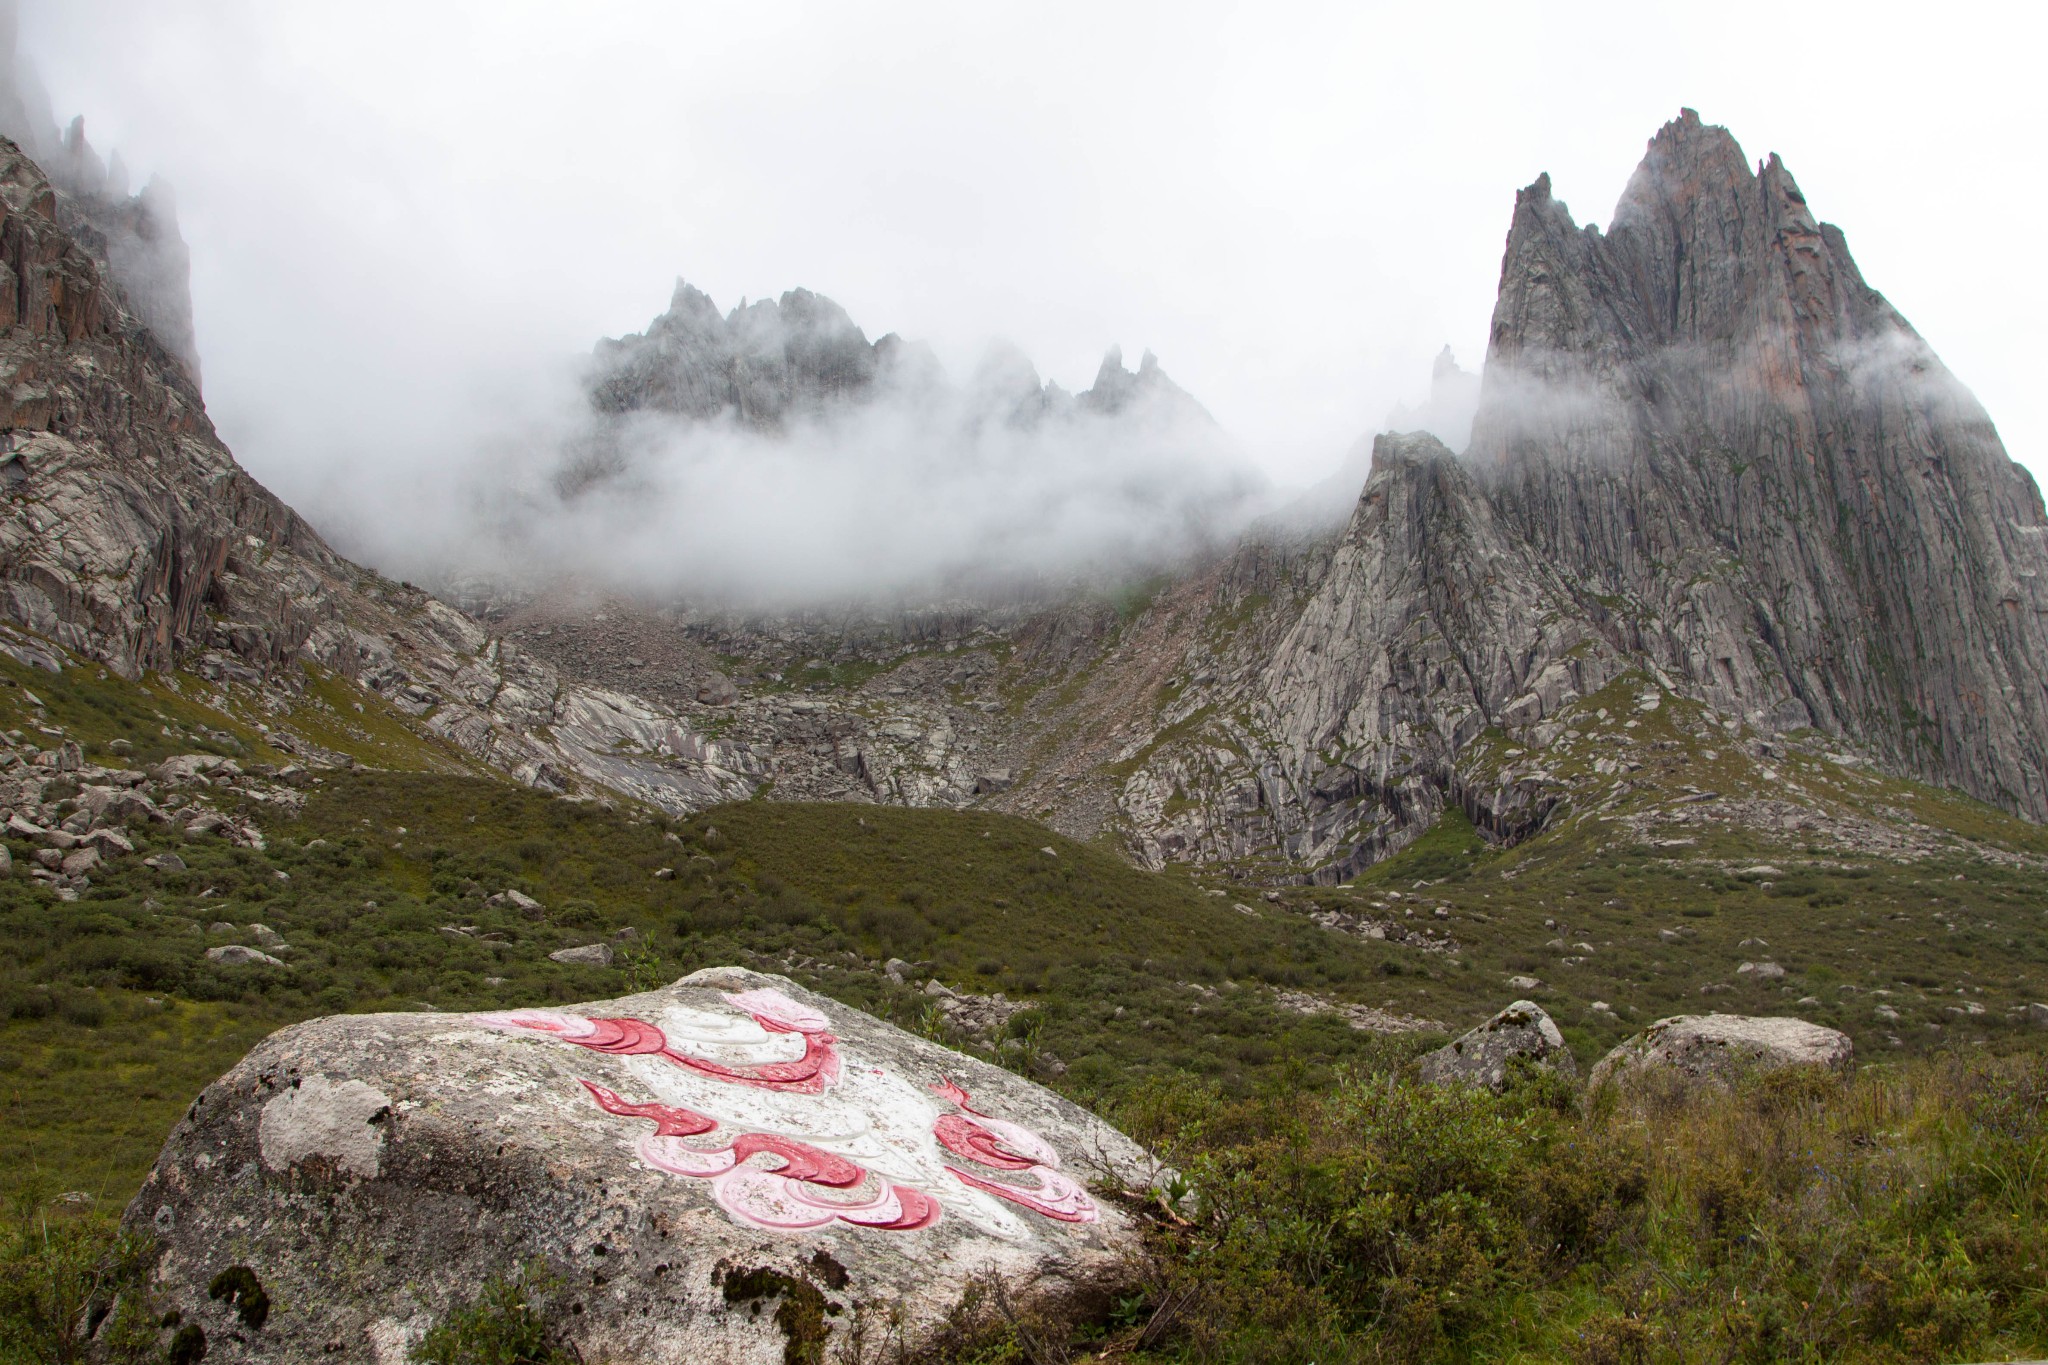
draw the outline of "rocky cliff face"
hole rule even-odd
[[[1606,234],[1576,228],[1542,181],[1518,197],[1473,445],[1462,458],[1426,434],[1379,437],[1364,489],[1341,530],[1282,518],[1162,576],[1035,583],[1030,591],[767,613],[552,591],[449,605],[349,563],[237,466],[208,425],[192,369],[143,317],[91,212],[12,143],[0,152],[0,615],[126,674],[176,667],[264,699],[288,744],[291,697],[322,669],[356,680],[467,758],[553,791],[621,792],[676,811],[751,795],[1008,809],[1080,836],[1115,835],[1144,863],[1208,863],[1252,879],[1339,879],[1409,843],[1455,804],[1490,838],[1521,839],[1563,809],[1632,811],[1661,744],[1741,753],[1746,795],[1687,790],[1640,822],[1746,818],[1776,828],[1857,828],[1867,847],[1904,847],[1848,805],[1781,781],[1786,758],[1880,766],[1961,788],[2037,819],[2046,814],[2048,517],[1978,406],[1856,271],[1836,230],[1818,225],[1775,160],[1753,175],[1729,136],[1687,116],[1660,133]],[[996,352],[957,390],[922,350],[890,338],[871,345],[834,304],[802,293],[723,316],[687,286],[647,335],[613,347],[592,396],[603,421],[755,424],[760,434],[886,401],[951,433],[1120,432],[1207,416],[1147,358],[1133,372],[1113,352],[1089,391],[1069,396],[1013,352]],[[1227,481],[1182,492],[1198,508],[1232,496]]]
[[[872,344],[838,304],[802,288],[738,307],[722,317],[707,295],[679,279],[669,308],[644,333],[599,343],[590,388],[593,407],[606,414],[652,411],[700,420],[729,416],[744,425],[773,431],[798,418],[869,398],[890,345]]]
[[[1259,603],[1256,627],[1218,663],[1190,665],[1171,679],[1166,731],[1118,796],[1141,857],[1272,862],[1336,879],[1411,840],[1451,801],[1494,837],[1518,837],[1568,799],[1588,808],[1618,799],[1615,785],[1562,778],[1581,727],[1604,728],[1612,710],[1589,699],[1625,675],[1640,679],[1646,711],[1670,695],[1691,698],[1752,756],[1768,760],[1787,735],[1873,756],[1886,768],[1966,791],[2037,820],[2048,815],[2048,529],[2033,480],[2006,456],[1986,414],[1856,269],[1839,230],[1819,223],[1775,156],[1754,173],[1731,137],[1687,112],[1657,135],[1605,233],[1576,227],[1544,177],[1517,197],[1471,448],[1462,460],[1425,435],[1379,438],[1366,488],[1341,539],[1305,572],[1295,601]],[[1642,765],[1627,747],[1599,760],[1602,778]],[[1760,820],[1803,821],[1789,806],[1765,803]]]
[[[189,295],[189,257],[177,225],[172,191],[155,177],[131,195],[128,174],[117,152],[103,159],[87,140],[83,117],[76,117],[60,131],[36,72],[16,51],[17,21],[13,0],[0,0],[0,136],[12,140],[62,194],[57,206],[66,232],[77,238],[105,265],[108,280],[121,295],[123,305],[182,366],[196,387],[200,372]]]
[[[139,319],[81,211],[17,146],[0,138],[0,615],[128,676],[178,667],[271,697],[278,709],[307,682],[307,665],[358,680],[464,752],[535,784],[565,789],[587,782],[674,805],[699,804],[751,791],[750,764],[636,698],[569,682],[419,590],[389,582],[335,554],[307,524],[238,466],[212,430],[189,368]]]
[[[1819,222],[1775,155],[1754,172],[1732,137],[1688,111],[1657,134],[1605,232],[1576,226],[1543,177],[1516,198],[1471,457],[1489,480],[1500,515],[1570,579],[1580,612],[1618,645],[1651,658],[1718,709],[1777,730],[1816,727],[1867,746],[1890,764],[2039,819],[2048,818],[2048,533],[2034,481],[2007,457],[1988,416],[1884,297],[1864,283],[1839,229]]]
[[[236,466],[215,437],[188,369],[131,312],[105,261],[63,223],[77,214],[17,146],[0,139],[0,405],[0,472],[11,514],[0,520],[0,565],[9,617],[130,674],[170,664],[180,643],[207,636],[209,614],[263,621],[266,653],[288,655],[307,641],[320,615],[291,578],[257,588],[246,568],[270,546],[288,547],[314,574],[335,569],[337,561],[309,529]]]

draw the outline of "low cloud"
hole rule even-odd
[[[954,384],[925,349],[892,337],[871,345],[829,301],[798,292],[720,316],[700,293],[680,286],[676,304],[644,335],[606,343],[579,373],[560,373],[473,452],[448,494],[351,527],[378,559],[431,581],[486,579],[513,591],[567,578],[628,592],[772,605],[1029,588],[1049,582],[1151,571],[1225,544],[1269,502],[1265,484],[1227,434],[1147,356],[1133,371],[1112,351],[1091,389],[1075,396],[1046,383],[1014,348],[994,348],[965,384]]]

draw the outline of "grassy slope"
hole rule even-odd
[[[1585,1061],[1656,1017],[1682,1012],[1793,1013],[1850,1032],[1864,1057],[1945,1047],[2036,1048],[2048,1044],[2048,1033],[2025,1022],[2024,1005],[2048,999],[2048,831],[1956,794],[1834,762],[1810,742],[1761,760],[1744,751],[1701,706],[1668,697],[1647,713],[1631,705],[1643,682],[1630,677],[1577,704],[1567,716],[1577,734],[1542,756],[1575,794],[1540,836],[1505,851],[1487,845],[1454,809],[1425,838],[1341,888],[1289,890],[1288,906],[1417,919],[1452,933],[1471,972],[1437,971],[1435,980],[1390,982],[1385,997],[1401,1008],[1462,1024],[1479,1019],[1510,995],[1509,976],[1536,976],[1544,986],[1527,994],[1552,1010]],[[1926,855],[1910,858],[1850,850],[1824,830],[1787,828],[1775,835],[1712,818],[1718,803],[1678,805],[1673,798],[1704,790],[1738,803],[1769,799],[1796,785],[1806,801],[1854,820],[1885,812],[1876,835],[1920,843]],[[1647,761],[1637,773],[1602,777],[1592,765],[1625,743]],[[1783,965],[1783,979],[1740,973],[1743,962]]]
[[[4,1181],[125,1198],[182,1105],[267,1029],[319,1013],[385,1009],[465,1009],[603,997],[713,963],[744,960],[784,971],[909,1026],[935,1029],[927,998],[879,973],[887,956],[921,958],[949,983],[1032,995],[1043,1005],[1013,1022],[1007,1060],[1054,1075],[1081,1094],[1105,1093],[1169,1067],[1239,1083],[1287,1058],[1316,1070],[1376,1051],[1376,1042],[1327,1016],[1307,1017],[1274,1006],[1262,979],[1344,991],[1390,950],[1344,941],[1293,918],[1252,919],[1179,879],[1154,877],[1013,817],[758,803],[722,809],[672,830],[658,819],[553,799],[483,779],[429,774],[327,774],[298,816],[262,813],[269,844],[261,853],[208,838],[174,843],[188,870],[159,874],[139,856],[172,842],[161,829],[137,829],[138,855],[101,870],[86,898],[66,904],[20,876],[0,885],[0,928],[16,951],[0,980],[0,1086],[9,1112],[0,1139]],[[202,958],[210,944],[251,941],[246,931],[209,931],[215,922],[269,925],[290,943],[289,970],[215,966]],[[546,953],[599,939],[620,944],[614,968],[553,964]],[[537,916],[484,901],[505,888],[521,889],[547,907]],[[109,1138],[103,1113],[120,1113],[123,1137]]]
[[[1975,1081],[1907,1067],[1894,1095],[1883,1067],[1842,1095],[1743,1098],[1732,1111],[1573,1116],[1536,1097],[1390,1101],[1379,1075],[1433,1038],[1386,1039],[1277,1007],[1278,988],[1466,1024],[1500,1005],[1510,973],[1533,973],[1584,1060],[1650,1017],[1703,1007],[1801,1014],[1850,1029],[1867,1059],[1934,1050],[1981,1056],[2048,1043],[2007,1015],[2009,1005],[2043,997],[2048,942],[2039,874],[1968,851],[1905,863],[1703,825],[1679,848],[1628,829],[1626,799],[1507,851],[1487,849],[1458,815],[1350,888],[1292,888],[1278,905],[1184,874],[1153,875],[1017,818],[981,813],[750,802],[673,823],[630,808],[558,801],[482,776],[372,698],[324,680],[289,717],[259,716],[193,678],[132,685],[85,665],[56,678],[0,661],[0,721],[55,744],[61,731],[101,757],[122,737],[140,761],[209,748],[251,764],[287,761],[255,726],[282,722],[367,766],[315,777],[303,810],[257,809],[267,849],[178,840],[187,871],[163,875],[121,858],[75,903],[60,902],[20,875],[0,883],[0,930],[12,949],[0,974],[0,1189],[22,1201],[78,1189],[118,1207],[189,1097],[272,1027],[332,1010],[464,1008],[603,997],[734,959],[780,971],[909,1026],[948,1036],[925,996],[878,971],[899,955],[956,987],[1032,1000],[1002,1039],[953,1038],[1103,1106],[1204,1176],[1213,1202],[1197,1227],[1168,1235],[1168,1276],[1121,1339],[1190,1284],[1214,1306],[1153,1339],[1173,1351],[1283,1359],[1295,1345],[1328,1359],[1381,1358],[1400,1339],[1416,1357],[1688,1359],[1684,1343],[1719,1332],[1732,1352],[1863,1349],[1874,1360],[2036,1339],[2023,1242],[2048,1224],[2041,1170],[1989,1178],[2038,1137],[2043,1084]],[[1839,781],[1997,850],[2038,850],[2042,832],[1953,797],[1829,767],[1801,779]],[[269,924],[292,944],[285,972],[219,968],[204,961],[214,921]],[[1459,939],[1451,955],[1333,934],[1308,918],[1329,908],[1426,923]],[[2032,1105],[1987,1157],[1976,1119],[1943,1120],[1944,1106],[2009,1107]],[[614,968],[561,966],[547,952],[603,938],[623,947]],[[1659,1134],[1678,1118],[1732,1153],[1768,1145],[1735,1165],[1694,1143],[1681,1154]],[[1584,1235],[1572,1246],[1531,1243],[1559,1202]],[[1706,760],[1681,744],[1658,781],[1694,780]],[[1791,971],[1783,982],[1751,983],[1734,966],[1768,956]],[[534,917],[483,899],[512,887],[547,907]],[[1646,1289],[1628,1269],[1648,1256],[1669,1272]],[[1871,1265],[1897,1282],[1831,1275],[1835,1264]],[[1656,718],[1683,741],[1688,718],[1675,706]],[[1946,1248],[1936,1269],[1915,1268],[1930,1237]],[[1838,1198],[1841,1181],[1890,1195]],[[142,826],[142,853],[173,837]],[[1820,1214],[1772,1221],[1776,1206]],[[1880,1025],[1876,999],[1903,1016]]]
[[[87,898],[66,905],[20,876],[0,885],[0,924],[15,949],[0,976],[0,1086],[10,1118],[0,1139],[8,1184],[126,1196],[182,1103],[266,1030],[315,1013],[374,1009],[458,1009],[595,997],[733,959],[779,970],[906,1025],[944,1032],[916,982],[931,974],[955,987],[1032,1001],[1004,1038],[958,1038],[1097,1103],[1161,1073],[1205,1076],[1239,1092],[1284,1069],[1312,1081],[1342,1062],[1412,1053],[1420,1039],[1386,1040],[1277,1006],[1276,988],[1383,1007],[1462,1028],[1523,992],[1552,1007],[1584,1061],[1654,1017],[1681,1011],[1793,1012],[1847,1029],[1866,1057],[1949,1046],[2011,1050],[2048,1041],[2012,1007],[2048,996],[2048,908],[2035,871],[1962,853],[1915,862],[1852,858],[1708,825],[1682,850],[1645,843],[1615,822],[1628,811],[1573,818],[1514,850],[1490,850],[1455,812],[1419,843],[1345,888],[1291,888],[1280,906],[1179,872],[1156,876],[1012,816],[754,801],[671,823],[635,810],[554,800],[479,776],[375,699],[322,679],[285,722],[321,743],[413,772],[331,772],[316,778],[303,812],[254,811],[270,838],[263,854],[209,840],[177,844],[190,869],[164,876],[126,858],[104,869]],[[199,748],[279,763],[252,716],[195,678],[127,683],[86,665],[54,677],[0,659],[0,722],[79,737],[96,757],[125,737],[137,763]],[[2014,849],[2048,845],[2041,831],[1945,795],[1896,783],[1890,799]],[[1307,917],[1319,908],[1414,921],[1456,935],[1460,951],[1445,955],[1328,932]],[[218,968],[202,960],[205,947],[249,936],[205,931],[215,921],[270,924],[292,944],[289,972]],[[546,953],[604,937],[624,950],[612,969],[555,965]],[[86,1080],[122,1122],[114,1137],[71,1099]],[[538,920],[483,901],[513,886],[549,907]],[[1767,958],[1788,968],[1784,980],[1758,981],[1734,969]],[[890,956],[915,962],[912,986],[897,986],[878,971]],[[1685,735],[1686,716],[1667,706],[1649,739]],[[1505,984],[1519,973],[1545,982],[1527,993]],[[173,837],[144,826],[142,852]],[[1770,861],[1782,877],[1730,871]]]

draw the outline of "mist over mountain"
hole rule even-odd
[[[1236,445],[1149,352],[1070,394],[1006,346],[954,378],[934,355],[803,289],[726,309],[685,283],[648,328],[554,365],[415,477],[365,483],[384,542],[479,589],[438,595],[349,559],[234,459],[199,394],[168,203],[20,102],[6,115],[57,169],[0,135],[0,901],[11,954],[0,975],[16,1236],[0,1245],[0,1340],[15,1358],[268,1365],[475,1359],[510,1340],[531,1361],[1139,1359],[1619,1359],[1704,1340],[1732,1358],[1991,1358],[2032,1351],[2043,1323],[2014,1289],[2039,1276],[2039,1167],[2048,799],[2048,511],[1974,399],[1863,274],[1775,156],[1754,170],[1730,134],[1686,110],[1658,132],[1606,231],[1578,226],[1541,176],[1514,198],[1483,378],[1439,355],[1430,390],[1316,496],[1273,515]],[[409,415],[367,390],[348,438],[371,450]],[[1142,1120],[1184,1180],[1075,1103]],[[1953,1249],[1934,1289],[1904,1273],[1931,1244]],[[1359,1172],[1374,1179],[1373,1225],[1352,1236]],[[1644,1265],[1687,1280],[1645,1307]]]
[[[964,382],[954,382],[928,348],[889,334],[873,342],[834,301],[802,288],[721,312],[704,293],[679,280],[669,308],[642,333],[600,342],[581,378],[581,410],[557,414],[558,430],[478,469],[476,528],[456,528],[460,552],[444,569],[534,585],[566,574],[620,590],[769,602],[1002,591],[1076,577],[1114,578],[1166,569],[1223,546],[1267,503],[1267,484],[1229,435],[1146,353],[1134,371],[1112,347],[1089,388],[1075,395],[1041,377],[1014,347],[994,346]]]
[[[174,196],[169,186],[155,176],[131,194],[128,174],[118,151],[104,159],[86,138],[83,116],[75,117],[60,130],[46,91],[33,65],[17,49],[17,26],[13,0],[0,0],[0,134],[18,144],[66,194],[61,204],[72,216],[71,228],[91,238],[108,265],[129,309],[147,326],[154,339],[173,354],[196,385],[201,370],[191,310],[189,253],[178,229]]]
[[[1013,348],[995,348],[957,381],[925,346],[867,333],[832,300],[804,289],[726,309],[685,283],[647,329],[555,366],[404,485],[371,488],[383,565],[432,569],[476,620],[350,563],[236,464],[213,432],[180,345],[190,310],[150,289],[173,276],[175,234],[108,231],[142,212],[108,164],[19,101],[18,124],[64,169],[55,181],[19,150],[6,165],[14,262],[6,609],[19,623],[131,673],[173,665],[289,688],[293,660],[357,679],[468,752],[542,786],[594,783],[677,809],[749,791],[922,805],[998,803],[1089,838],[1112,831],[1143,862],[1278,863],[1336,880],[1413,842],[1450,803],[1497,841],[1525,839],[1580,792],[1549,763],[1591,697],[1649,683],[1708,709],[1759,755],[1811,734],[2037,819],[2048,809],[2047,523],[2037,487],[2006,455],[1985,413],[1862,273],[1774,156],[1753,172],[1731,136],[1687,110],[1658,133],[1605,231],[1576,225],[1541,177],[1516,197],[1468,448],[1451,450],[1472,408],[1472,377],[1440,355],[1430,398],[1347,475],[1349,516],[1275,517],[1236,445],[1148,353],[1133,370],[1112,349],[1087,390],[1068,394]],[[780,699],[797,685],[817,694],[799,713]]]

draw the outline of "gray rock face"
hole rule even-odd
[[[1687,115],[1660,133],[1606,234],[1578,230],[1541,180],[1517,200],[1473,442],[1463,458],[1420,432],[1377,439],[1369,478],[1342,532],[1274,525],[1175,575],[1135,616],[1075,596],[777,614],[647,612],[614,671],[583,630],[492,631],[432,596],[350,565],[236,466],[209,426],[192,377],[116,277],[107,242],[19,150],[0,143],[0,320],[0,616],[126,674],[178,665],[221,685],[289,693],[307,662],[349,677],[466,753],[542,791],[614,790],[676,813],[750,795],[1010,809],[1084,838],[1113,832],[1141,863],[1230,861],[1333,882],[1404,846],[1455,804],[1493,841],[1525,838],[1573,794],[1544,759],[1571,708],[1626,673],[1657,694],[1700,698],[1754,739],[1813,725],[1898,770],[1952,784],[2036,819],[2048,813],[2047,518],[2029,478],[2005,457],[1985,416],[1857,273],[1836,230],[1816,224],[1778,163],[1753,176],[1728,134]],[[667,417],[770,426],[914,391],[961,427],[1208,420],[1148,357],[1132,372],[1113,354],[1086,394],[1065,395],[1013,353],[997,353],[957,392],[914,346],[869,342],[834,304],[801,291],[724,316],[686,286],[647,334],[606,350],[591,380],[601,426]],[[814,659],[884,670],[846,691],[801,682]],[[11,631],[0,647],[63,667],[33,635]],[[334,760],[281,727],[276,738],[311,764]],[[1175,492],[1204,507],[1234,493],[1188,482]]]
[[[239,966],[283,967],[286,963],[271,954],[243,945],[223,945],[207,949],[205,955],[209,960],[223,965]]]
[[[1852,1039],[1838,1031],[1791,1017],[1754,1017],[1713,1014],[1702,1016],[1677,1016],[1660,1020],[1614,1049],[1595,1066],[1590,1081],[1594,1087],[1657,1073],[1675,1074],[1693,1080],[1729,1080],[1747,1072],[1775,1070],[1795,1066],[1819,1066],[1834,1070],[1846,1069],[1853,1057]]]
[[[209,1361],[397,1360],[486,1279],[540,1259],[565,1286],[549,1313],[584,1360],[780,1362],[806,1312],[835,1360],[861,1330],[869,1348],[915,1347],[976,1277],[998,1274],[1026,1299],[1100,1298],[1124,1283],[1137,1229],[1096,1187],[1144,1190],[1159,1174],[1142,1150],[1077,1107],[1016,1076],[929,1043],[772,976],[711,968],[657,992],[560,1010],[334,1017],[275,1033],[204,1093],[171,1136],[126,1221],[155,1240],[159,1294],[207,1333]],[[272,1304],[262,1326],[252,1328],[208,1287],[233,1266],[247,1267]]]
[[[692,732],[677,716],[626,694],[571,683],[420,590],[386,581],[336,555],[313,530],[237,465],[208,422],[192,371],[145,320],[107,255],[113,239],[93,226],[76,196],[55,186],[16,144],[0,139],[0,467],[0,617],[133,678],[146,669],[190,668],[214,683],[287,692],[304,685],[301,662],[353,678],[458,747],[531,785],[558,791],[589,782],[679,810],[748,794],[759,777],[759,760]],[[14,651],[62,667],[60,658],[25,635]],[[313,748],[280,730],[279,738],[319,761]]]
[[[1963,789],[2039,821],[2048,810],[2048,571],[2048,518],[2031,476],[2008,458],[1989,417],[1894,308],[1862,279],[1839,228],[1820,222],[1775,154],[1755,172],[1731,136],[1688,110],[1656,135],[1604,233],[1576,227],[1544,177],[1517,196],[1470,458],[1489,473],[1497,510],[1546,561],[1569,570],[1586,614],[1722,711],[1789,729],[1809,725],[1854,739],[1905,771]]]
[[[1352,875],[1430,825],[1447,801],[1462,803],[1480,826],[1511,836],[1541,823],[1558,795],[1535,788],[1469,792],[1454,771],[1461,749],[1493,723],[1538,721],[1563,701],[1595,690],[1624,666],[1572,603],[1568,588],[1495,513],[1478,479],[1433,436],[1414,434],[1375,440],[1373,472],[1321,584],[1279,644],[1261,681],[1263,715],[1279,753],[1266,796],[1309,857],[1340,855],[1321,870],[1327,880]],[[1340,830],[1348,847],[1343,853],[1317,835]]]
[[[882,347],[871,343],[837,303],[804,289],[742,305],[722,317],[707,295],[679,279],[668,311],[653,321],[646,333],[600,343],[590,392],[597,410],[618,415],[644,409],[703,420],[727,416],[747,426],[778,429],[795,418],[866,398],[875,387]]]
[[[609,944],[598,943],[568,948],[549,953],[549,958],[555,962],[574,965],[590,965],[610,967],[614,960],[614,951]]]
[[[1558,712],[1629,670],[1761,734],[1817,728],[1907,774],[1962,789],[2038,821],[2048,809],[2048,518],[2030,476],[2006,456],[1986,415],[1892,307],[1862,281],[1838,229],[1818,223],[1776,157],[1754,174],[1731,137],[1687,112],[1657,135],[1605,234],[1576,227],[1543,178],[1517,196],[1471,445],[1461,459],[1423,433],[1377,438],[1368,482],[1338,543],[1288,558],[1249,545],[1220,579],[1224,588],[1281,570],[1263,595],[1303,605],[1261,613],[1236,647],[1187,660],[1193,680],[1161,714],[1166,725],[1214,713],[1187,737],[1159,746],[1127,781],[1118,802],[1146,862],[1279,855],[1333,881],[1405,845],[1454,802],[1492,839],[1514,840],[1539,827],[1567,790],[1534,758],[1511,768],[1472,761],[1474,739],[1495,730],[1520,749],[1542,751],[1556,735]]]
[[[1434,1084],[1458,1084],[1479,1086],[1498,1091],[1505,1086],[1511,1065],[1519,1058],[1526,1058],[1535,1066],[1576,1077],[1577,1065],[1555,1022],[1541,1007],[1525,999],[1512,1003],[1483,1024],[1444,1047],[1425,1055],[1419,1062],[1421,1079]]]

